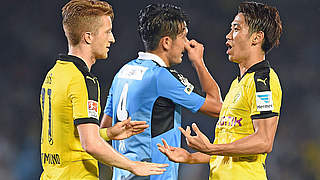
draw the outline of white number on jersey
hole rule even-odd
[[[123,88],[120,98],[117,108],[117,118],[120,122],[121,121],[128,119],[128,111],[126,109],[127,96],[128,90],[128,83],[126,83]]]

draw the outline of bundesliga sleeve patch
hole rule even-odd
[[[273,105],[272,96],[272,92],[270,91],[266,91],[262,92],[256,92],[256,99],[257,111],[272,111],[274,109]]]
[[[88,100],[88,117],[94,118],[98,119],[98,102],[93,100]]]

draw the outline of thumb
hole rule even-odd
[[[185,50],[189,52],[191,49],[190,42],[191,41],[187,40],[184,45],[186,46],[184,46]]]
[[[129,117],[129,118],[123,121],[122,120],[123,125],[126,125],[130,123],[131,119],[131,117]]]

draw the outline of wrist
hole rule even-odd
[[[200,68],[205,67],[205,65],[203,59],[199,60],[201,59],[194,61],[192,61],[192,65],[196,68]]]
[[[108,128],[103,128],[99,130],[99,133],[102,138],[107,141],[110,141],[110,131],[109,133]]]

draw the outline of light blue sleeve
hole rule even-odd
[[[157,77],[157,89],[159,96],[161,96],[170,99],[175,103],[180,105],[188,109],[194,113],[198,111],[203,104],[205,100],[205,98],[196,93],[191,90],[186,86],[171,73],[167,69],[163,68],[161,68]]]

